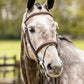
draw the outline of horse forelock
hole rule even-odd
[[[37,6],[37,8],[41,10],[42,9],[42,5],[39,3],[35,3],[35,6]]]
[[[56,36],[61,40],[68,41],[66,42],[72,43],[70,40],[65,37],[61,36]]]

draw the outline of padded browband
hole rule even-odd
[[[27,21],[34,16],[40,15],[44,14],[42,15],[50,15],[52,18],[52,15],[48,12],[36,12],[38,13],[34,13],[27,17],[27,18],[24,22],[26,25],[26,21]]]

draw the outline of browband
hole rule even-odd
[[[50,15],[52,18],[52,15],[48,12],[36,12],[38,13],[34,13],[27,17],[27,18],[24,22],[26,25],[26,21],[33,17],[34,16],[43,14],[44,15]]]

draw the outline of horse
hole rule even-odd
[[[48,0],[42,5],[39,3],[35,3],[35,0],[28,0],[27,4],[27,8],[26,11],[23,16],[22,26],[21,33],[21,67],[24,80],[24,83],[27,84],[70,84],[75,84],[73,83],[80,84],[78,83],[82,84],[84,83],[83,80],[84,76],[83,75],[83,67],[84,58],[83,54],[84,52],[80,50],[77,48],[67,40],[67,41],[62,40],[65,38],[59,38],[57,35],[57,29],[59,29],[58,24],[58,23],[54,21],[52,16],[49,12],[49,10],[53,7],[54,3],[54,0]],[[79,72],[76,71],[78,70]],[[80,70],[79,68],[80,66]],[[71,49],[68,49],[69,48]]]

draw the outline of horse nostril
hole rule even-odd
[[[47,69],[50,70],[52,69],[51,63],[50,62],[47,66]]]

